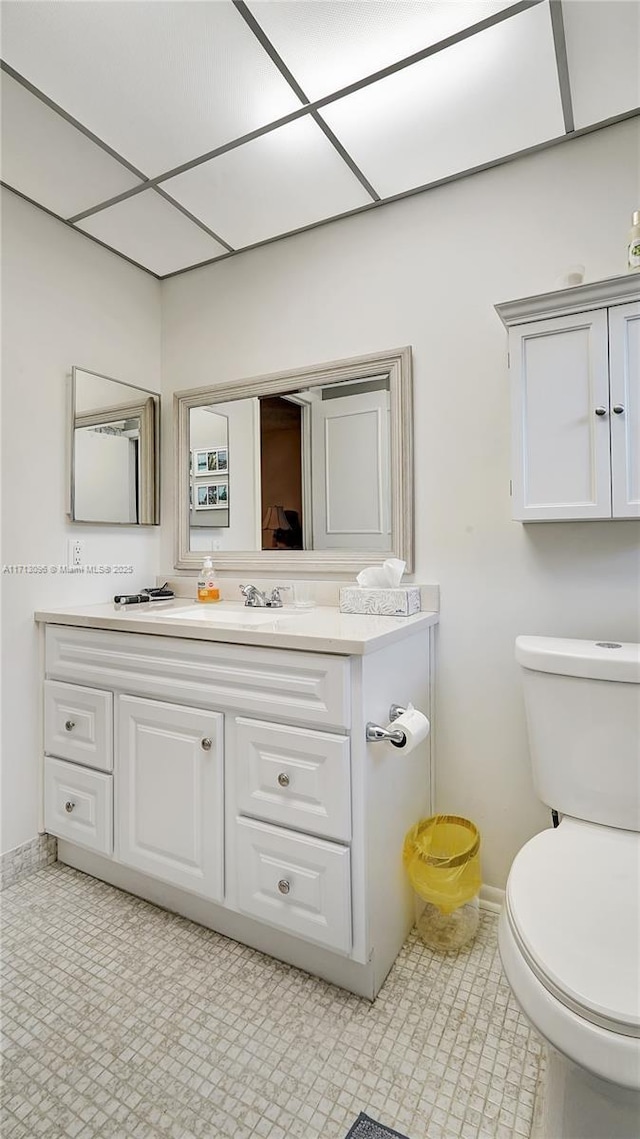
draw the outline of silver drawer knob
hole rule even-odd
[[[617,405],[614,405],[612,411],[613,409],[614,414],[618,415],[622,415],[624,412],[624,406],[620,404],[615,404]]]
[[[65,804],[65,810],[67,813],[71,813],[75,807],[75,803],[72,801],[67,801]]]
[[[603,417],[607,414],[607,410],[604,406],[600,406],[595,408],[595,415],[599,417]]]
[[[289,894],[290,890],[290,883],[288,880],[282,879],[278,881],[278,889],[281,894],[285,895]]]
[[[279,785],[284,788],[288,787],[290,783],[290,777],[286,772],[282,772],[278,774],[277,780]]]
[[[201,746],[203,750],[207,751],[211,750],[212,746],[212,738],[206,737],[201,740]]]
[[[75,722],[71,720],[67,720],[65,723],[65,730],[69,732],[73,730],[75,726]]]

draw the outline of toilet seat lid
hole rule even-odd
[[[538,978],[553,995],[580,1016],[611,1031],[630,1036],[640,1036],[640,835],[565,817],[558,828],[537,834],[516,856],[507,882],[506,905],[511,927],[525,959]]]

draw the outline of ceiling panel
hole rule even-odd
[[[322,115],[382,197],[429,183],[541,142],[564,132],[549,8],[546,4],[537,6],[440,53],[323,108]]]
[[[311,2],[296,0],[249,0],[248,6],[309,98],[314,100],[343,87],[483,19],[508,6],[513,0],[409,0],[351,0],[347,3],[334,0],[315,0]]]
[[[2,4],[3,28],[3,56],[9,64],[150,178],[300,107],[299,101],[229,0],[196,3],[165,0],[161,4],[140,0],[104,2],[53,0],[5,0]]]
[[[630,110],[640,105],[640,4],[628,0],[573,0],[563,4],[565,32],[575,125],[579,128]]]
[[[3,72],[0,79],[0,90],[2,109],[2,177],[7,184],[61,216],[67,218],[140,184],[140,180],[39,99]]]
[[[292,230],[370,202],[370,197],[317,125],[308,117],[282,127],[163,183],[163,188],[234,246],[243,246]]]
[[[146,190],[79,222],[77,227],[94,236],[160,276],[223,254],[227,250],[153,190]]]

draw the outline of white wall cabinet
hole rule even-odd
[[[625,277],[496,306],[509,332],[509,363],[512,417],[512,512],[515,520],[530,521],[627,518],[640,517],[640,290],[636,279]]]
[[[430,813],[430,737],[410,754],[365,738],[366,721],[387,722],[391,703],[412,703],[430,715],[431,631],[428,626],[363,656],[279,649],[52,624],[45,629],[45,827],[59,838],[58,857],[62,861],[370,998],[376,995],[413,922],[413,900],[402,864],[403,835],[417,819]],[[78,728],[64,727],[71,718]]]

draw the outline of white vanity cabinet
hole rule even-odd
[[[60,860],[368,997],[374,997],[413,923],[412,900],[402,865],[402,839],[411,825],[430,812],[430,738],[407,754],[387,743],[366,743],[366,721],[388,722],[390,704],[409,702],[430,714],[432,629],[428,620],[408,619],[398,640],[378,635],[383,645],[358,652],[318,652],[181,637],[176,620],[170,622],[172,636],[61,624],[61,618],[45,626],[45,829],[58,837]],[[369,618],[356,618],[354,627],[365,627]]]
[[[517,521],[534,521],[627,518],[640,517],[640,281],[627,276],[495,306],[509,332],[509,363],[512,416],[512,514]]]

